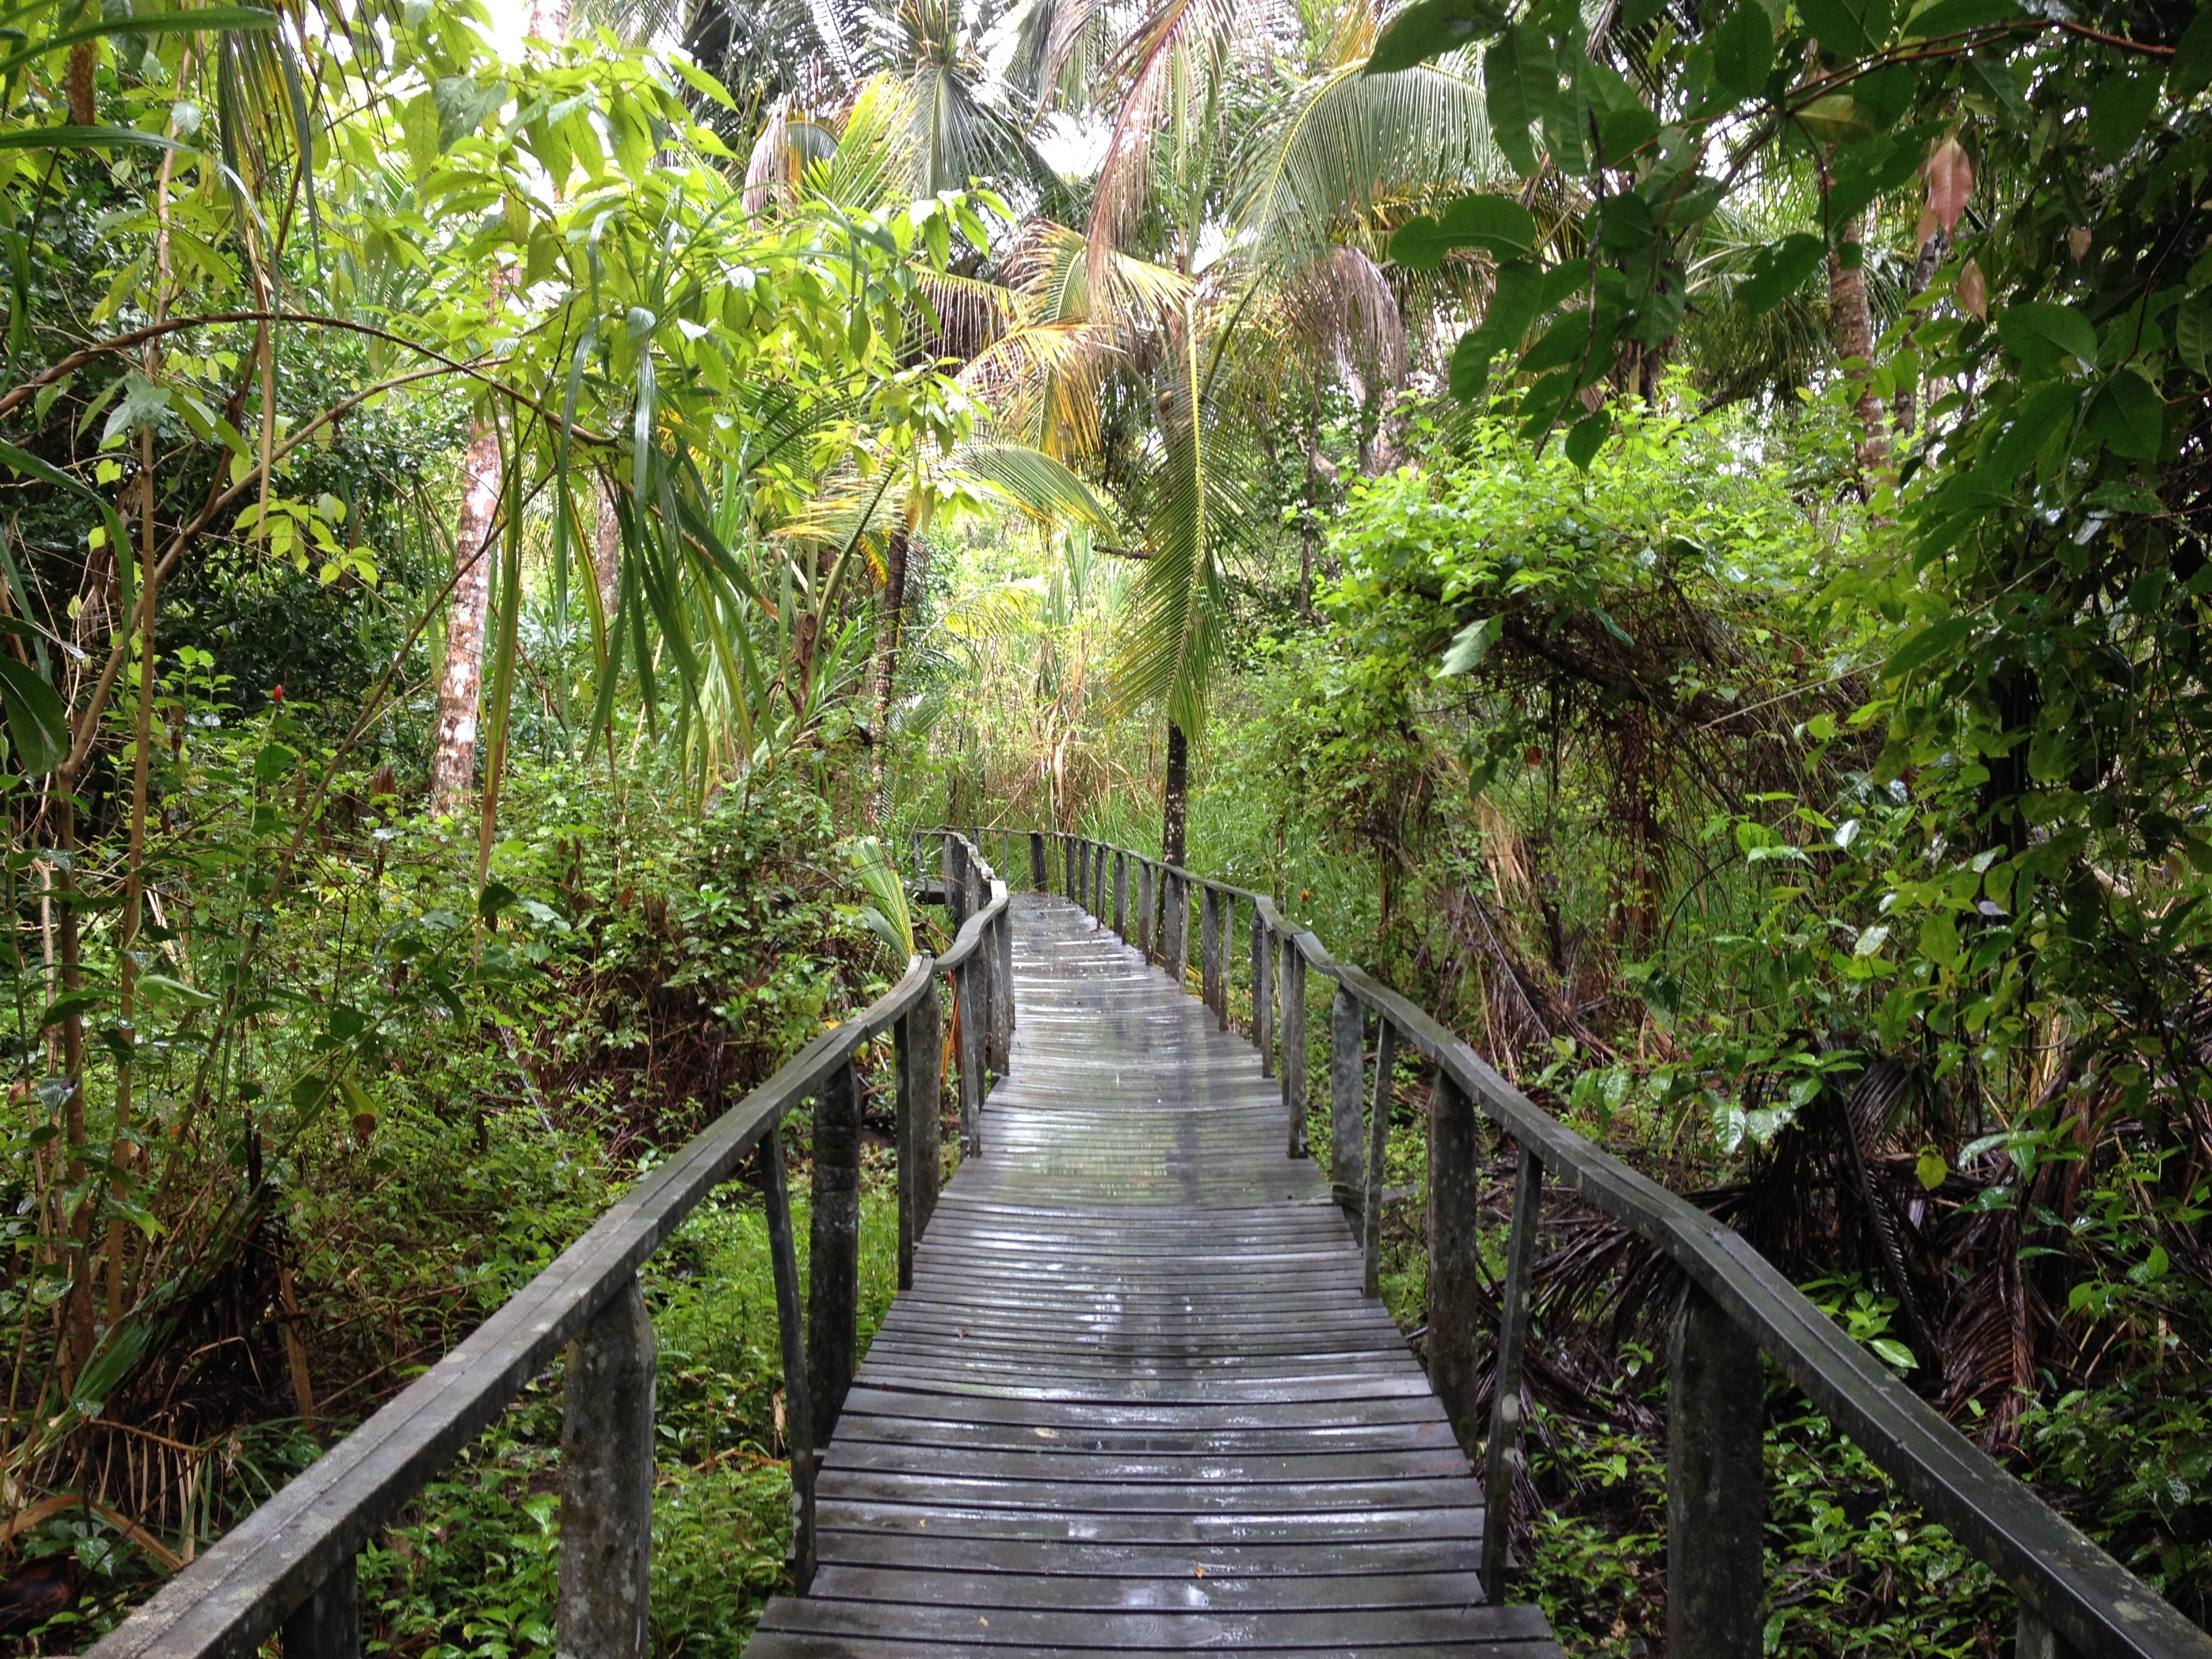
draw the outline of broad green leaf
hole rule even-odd
[[[415,178],[420,181],[435,165],[441,154],[439,112],[434,94],[427,89],[409,101],[401,111],[401,127],[406,149]]]
[[[1908,1370],[1915,1368],[1917,1362],[1911,1350],[1895,1339],[1879,1337],[1869,1340],[1868,1346],[1875,1354],[1891,1366],[1899,1370]]]
[[[2178,100],[2187,100],[2212,84],[2212,7],[2200,5],[2178,44],[2170,70],[2169,82],[2172,95]]]
[[[1455,347],[1449,363],[1448,388],[1452,398],[1462,402],[1472,402],[1480,396],[1487,382],[1490,364],[1501,349],[1486,327],[1466,331]]]
[[[1438,670],[1439,678],[1466,674],[1480,665],[1502,634],[1504,617],[1501,615],[1473,622],[1459,630],[1446,650]]]
[[[2069,306],[2048,301],[2024,301],[2009,306],[1997,313],[1994,324],[2003,343],[2031,374],[2040,376],[2064,371],[2069,357],[2086,366],[2095,364],[2098,350],[2095,331],[2087,318]]]
[[[1419,0],[1392,20],[1378,38],[1364,71],[1369,75],[1401,71],[1502,31],[1506,26],[1504,13],[1488,0]]]
[[[140,975],[134,983],[138,993],[158,1000],[172,1001],[196,1007],[214,1006],[220,1000],[217,996],[167,975],[148,972]]]
[[[449,76],[437,80],[432,90],[438,117],[438,147],[442,153],[461,139],[476,132],[486,118],[499,110],[507,100],[510,91],[504,82],[495,82],[481,88],[467,76]]]
[[[1830,235],[1838,235],[1844,223],[1856,219],[1879,196],[1902,187],[1921,171],[1926,151],[1926,134],[1908,130],[1839,149],[1831,164],[1832,182],[1827,205]]]
[[[2200,376],[2212,373],[2207,361],[2212,358],[2212,289],[2190,295],[2176,312],[2173,326],[2176,349],[2185,363]],[[2210,9],[2202,15],[2212,15]]]
[[[1961,617],[1954,617],[1937,621],[1905,641],[1892,655],[1881,671],[1883,679],[1898,679],[1929,664],[1964,641],[1972,632],[1972,619]]]
[[[40,775],[53,771],[65,761],[71,744],[67,712],[58,695],[35,670],[0,652],[0,708],[3,708],[8,732],[20,769],[27,775]]]
[[[1455,246],[1476,246],[1501,256],[1531,252],[1538,244],[1539,229],[1534,216],[1519,203],[1506,196],[1478,193],[1462,197],[1450,204],[1444,216],[1442,228]]]
[[[1600,409],[1576,423],[1568,434],[1564,446],[1567,457],[1578,470],[1586,471],[1612,430],[1612,416],[1609,410]]]
[[[1954,477],[1954,482],[1975,482],[1997,492],[2008,492],[2012,483],[2043,449],[2054,432],[2070,419],[2078,400],[2075,387],[2063,382],[2039,386],[2015,407],[2010,424],[1966,473]]]
[[[1753,256],[1751,273],[1735,289],[1735,299],[1754,314],[1769,313],[1801,288],[1820,266],[1826,251],[1821,237],[1802,232],[1761,248]]]
[[[1922,1152],[1916,1162],[1916,1176],[1924,1189],[1932,1192],[1941,1188],[1948,1174],[1948,1164],[1940,1153],[1931,1149]],[[1956,941],[1954,934],[1953,951],[1956,951]]]
[[[1834,93],[1823,96],[1795,113],[1797,119],[1809,133],[1823,143],[1845,144],[1862,142],[1877,136],[1882,126],[1879,110],[1846,93]]]
[[[2134,459],[2148,461],[2156,459],[2162,434],[2163,406],[2158,392],[2137,370],[2124,367],[2101,386],[2087,413],[2087,427],[2116,453]]]
[[[1440,267],[1444,258],[1455,246],[1438,221],[1424,214],[1409,220],[1392,235],[1389,246],[1389,258],[1400,265],[1417,270],[1433,270]]]
[[[1908,38],[1936,39],[1984,27],[2016,21],[2026,15],[2015,0],[1936,0],[1908,15],[1901,32]]]
[[[2124,65],[2107,74],[2090,94],[2087,133],[2092,147],[2106,160],[2118,161],[2131,149],[2151,126],[2159,98],[2159,82],[2154,76]]]
[[[1524,176],[1536,170],[1537,153],[1530,136],[1531,127],[1541,125],[1556,108],[1558,89],[1557,70],[1549,39],[1525,22],[1506,31],[1489,46],[1483,58],[1486,97],[1493,140],[1510,163]]]
[[[1848,62],[1867,56],[1885,40],[1889,31],[1892,15],[1887,0],[1796,0],[1797,13],[1826,53],[1838,62]]]
[[[1742,0],[1710,36],[1716,78],[1724,88],[1740,99],[1753,97],[1764,87],[1774,64],[1773,25],[1761,0]]]
[[[1608,112],[1599,122],[1599,141],[1604,163],[1609,166],[1620,165],[1656,139],[1660,131],[1660,120],[1650,110],[1640,106]]]

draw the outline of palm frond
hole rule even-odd
[[[1370,77],[1355,64],[1337,70],[1316,82],[1265,137],[1233,210],[1242,237],[1259,263],[1287,270],[1307,267],[1352,233],[1370,225],[1388,204],[1431,195],[1444,186],[1470,187],[1510,181],[1516,177],[1492,142],[1480,87],[1458,76],[1427,66]]]

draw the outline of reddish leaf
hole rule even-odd
[[[1971,196],[1974,181],[1972,166],[1966,151],[1954,137],[1945,141],[1932,154],[1925,167],[1928,211],[1948,235],[1954,232]]]
[[[1986,320],[1988,314],[1988,297],[1985,280],[1977,263],[1971,258],[1964,264],[1955,285],[1954,295],[1960,309],[1978,319]]]

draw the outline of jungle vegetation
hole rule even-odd
[[[2212,1623],[2212,705],[2206,671],[2212,520],[2212,10],[2155,0],[705,0],[25,1],[0,26],[0,789],[5,798],[0,1635],[17,1653],[75,1653],[528,1279],[631,1179],[898,970],[937,924],[901,890],[910,830],[945,822],[1079,829],[1258,887],[1456,1027],[1554,1112],[1737,1224],[1899,1375],[2199,1622]],[[1535,1454],[1513,1523],[1530,1583],[1577,1655],[1657,1654],[1663,1630],[1664,1363],[1649,1262],[1599,1217],[1559,1207],[1542,1258]],[[760,1211],[734,1189],[654,1261],[662,1428],[653,1628],[663,1653],[733,1655],[784,1570],[780,1381]],[[1768,1399],[1773,1653],[2009,1652],[2004,1592],[1778,1382]],[[493,1658],[552,1652],[558,1374],[550,1375],[363,1559],[376,1651]],[[1419,1346],[1423,1077],[1397,1083],[1391,1305]],[[869,1305],[889,1300],[888,1212],[867,1198]]]

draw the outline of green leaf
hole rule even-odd
[[[1936,0],[1909,15],[1901,32],[1909,38],[1936,39],[1980,27],[2016,21],[2027,15],[2015,0]]]
[[[463,137],[474,134],[486,119],[507,103],[510,91],[504,82],[495,82],[481,88],[467,76],[447,76],[435,81],[432,91],[438,116],[438,148],[442,154]]]
[[[2106,160],[2117,161],[2134,147],[2151,125],[2159,98],[2159,82],[2153,76],[2124,65],[2110,73],[2091,91],[2087,135],[2094,149]]]
[[[1529,135],[1532,125],[1540,125],[1555,110],[1558,93],[1557,69],[1549,40],[1532,26],[1523,22],[1508,30],[1489,46],[1483,59],[1486,97],[1493,141],[1510,163],[1522,175],[1535,172],[1538,155]]]
[[[1952,617],[1935,623],[1905,641],[1890,657],[1881,672],[1885,680],[1899,679],[1930,663],[1963,642],[1972,632],[1972,619],[1963,617]]]
[[[2156,389],[2136,369],[2123,368],[2103,385],[2089,409],[2087,419],[2089,429],[2115,453],[2130,459],[2147,461],[2156,459],[2162,434],[2163,404]]]
[[[1420,270],[1437,270],[1453,246],[1439,221],[1424,214],[1409,220],[1393,234],[1388,250],[1389,259],[1408,269]]]
[[[125,127],[63,125],[49,127],[31,127],[0,133],[0,151],[21,149],[136,148],[182,150],[186,147],[161,135]]]
[[[1763,88],[1773,67],[1775,43],[1771,20],[1761,0],[1742,0],[1710,36],[1716,77],[1723,87],[1740,99],[1750,98]]]
[[[40,1023],[42,1029],[56,1026],[72,1018],[80,1018],[108,999],[108,993],[104,990],[84,989],[65,994],[48,1005],[41,1016]]]
[[[1887,0],[1796,0],[1798,14],[1828,56],[1841,63],[1855,60],[1870,53],[1888,34],[1892,16]]]
[[[1954,967],[1960,958],[1960,946],[1954,919],[1948,913],[1936,913],[1924,919],[1919,930],[1918,945],[1920,955],[1942,967]]]
[[[2079,396],[2074,386],[2063,382],[2040,386],[2016,406],[2009,426],[1976,462],[1968,475],[1975,483],[1996,489],[2007,489],[2042,450],[2054,432],[2071,416]]]
[[[1916,1176],[1924,1189],[1932,1192],[1941,1188],[1948,1174],[1948,1164],[1940,1153],[1931,1149],[1920,1153],[1916,1164]]]
[[[2039,376],[2062,372],[2067,357],[2075,359],[2084,365],[2094,365],[2098,353],[2096,333],[2087,318],[2069,306],[2049,301],[2025,301],[2011,305],[1997,313],[1994,324],[2003,343],[2030,373]]]
[[[1516,201],[1506,196],[1477,193],[1462,197],[1448,206],[1441,227],[1454,247],[1475,246],[1502,257],[1533,252],[1539,241],[1539,229],[1534,216]]]
[[[1567,457],[1577,469],[1585,472],[1611,432],[1612,416],[1609,410],[1601,409],[1578,421],[1569,433],[1564,445]]]
[[[1398,72],[1504,30],[1506,25],[1503,12],[1486,0],[1418,0],[1387,24],[1376,41],[1364,72],[1370,75]]]
[[[1879,1358],[1895,1369],[1904,1370],[1913,1369],[1917,1363],[1911,1350],[1902,1343],[1892,1338],[1878,1337],[1870,1340],[1867,1345]]]
[[[401,111],[401,129],[415,179],[420,180],[434,167],[441,152],[439,139],[439,112],[434,94],[427,89],[409,101]]]
[[[1863,142],[1878,135],[1883,125],[1879,110],[1846,93],[1828,94],[1795,112],[1796,118],[1813,137],[1824,143],[1843,144]]]
[[[1926,152],[1925,134],[1909,131],[1851,145],[1838,151],[1831,165],[1832,182],[1826,208],[1831,236],[1881,195],[1899,189],[1920,172]]]
[[[480,895],[477,908],[478,917],[488,921],[494,919],[503,910],[519,902],[519,894],[506,884],[495,878],[487,881]]]
[[[2212,289],[2191,295],[2176,312],[2173,326],[2176,349],[2185,363],[2201,377],[2212,371],[2208,366],[2208,358],[2212,358]],[[2201,15],[2212,16],[2212,9]]]
[[[1466,331],[1455,349],[1449,364],[1448,388],[1452,398],[1462,402],[1472,402],[1481,395],[1487,380],[1490,364],[1501,349],[1486,326]]]
[[[157,1001],[173,1001],[197,1007],[214,1006],[221,1000],[216,996],[164,975],[149,973],[139,975],[135,982],[137,992]]]
[[[2190,98],[2212,86],[2212,7],[2199,5],[2195,16],[2179,40],[2170,70],[2169,84],[2172,96],[2179,100]]]
[[[1801,232],[1760,248],[1753,257],[1750,275],[1736,287],[1735,299],[1755,315],[1771,312],[1802,286],[1823,264],[1826,247],[1821,237]]]
[[[1439,678],[1466,674],[1480,665],[1502,634],[1504,619],[1503,614],[1470,623],[1456,634],[1445,652],[1438,671]]]
[[[1661,125],[1657,116],[1647,108],[1638,107],[1607,112],[1599,122],[1599,142],[1603,161],[1607,165],[1619,165],[1657,138]]]
[[[0,708],[3,708],[9,736],[21,771],[33,775],[52,772],[63,763],[70,750],[70,735],[67,711],[59,696],[36,671],[0,653]]]

